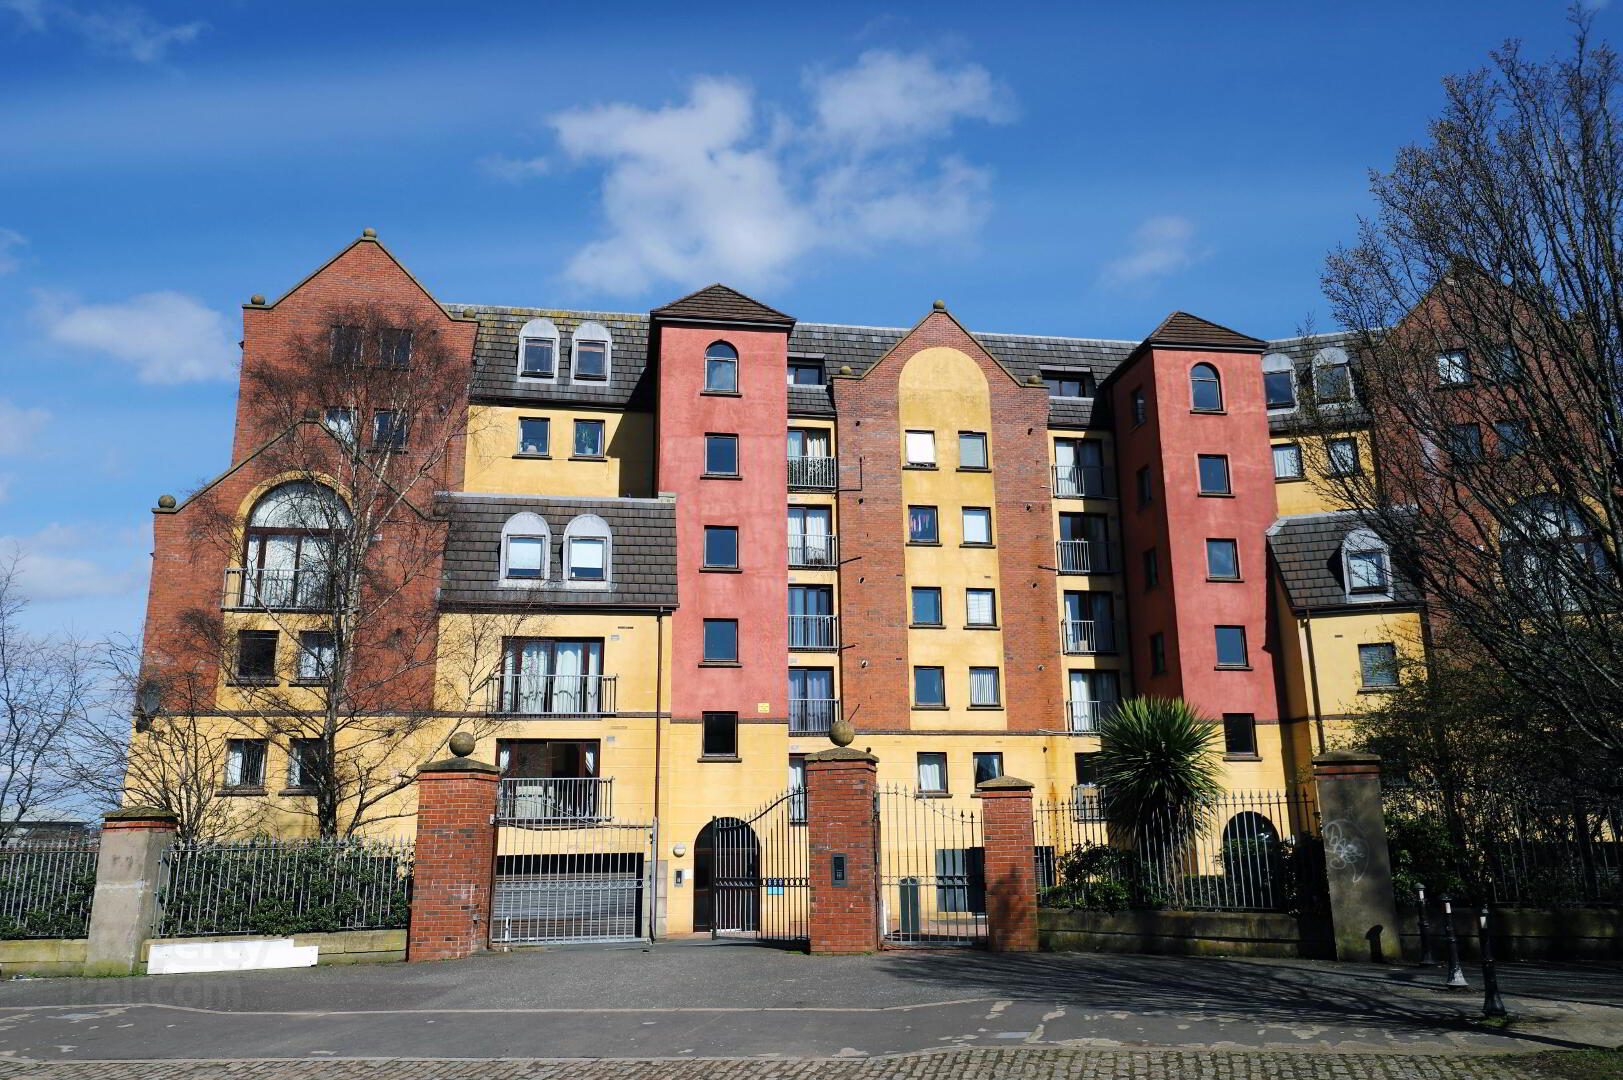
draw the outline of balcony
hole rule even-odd
[[[1097,540],[1061,540],[1056,542],[1056,565],[1061,574],[1115,573],[1116,569],[1111,548],[1106,542]]]
[[[1064,619],[1062,623],[1062,641],[1064,654],[1083,655],[1115,652],[1113,621]]]
[[[788,620],[788,648],[792,650],[836,650],[839,646],[839,617],[835,615],[789,615]]]
[[[808,534],[790,533],[788,540],[788,558],[790,568],[807,568],[832,569],[838,567],[838,538],[831,534]]]
[[[331,571],[324,567],[319,569],[279,568],[230,568],[226,570],[222,607],[226,609],[249,610],[328,611],[334,608],[335,584]]]
[[[838,480],[837,459],[831,456],[825,457],[802,456],[788,458],[788,487],[792,490],[836,490]]]
[[[512,715],[587,716],[610,714],[616,710],[616,676],[584,675],[546,675],[518,673],[502,673],[490,677],[486,684],[488,710],[493,713]]]
[[[1113,474],[1101,465],[1068,466],[1056,465],[1052,467],[1054,497],[1059,498],[1109,498],[1115,495]]]
[[[1081,700],[1072,700],[1066,702],[1067,722],[1068,731],[1074,734],[1087,734],[1096,733],[1102,721],[1107,718],[1116,705],[1115,701]]]
[[[840,700],[832,698],[790,698],[789,733],[793,735],[820,735],[829,733],[833,723],[840,715]]]
[[[526,822],[574,822],[607,820],[612,818],[612,778],[508,778],[501,781],[498,810],[498,817],[506,820]]]
[[[1080,822],[1100,822],[1108,820],[1103,807],[1103,801],[1099,787],[1094,784],[1078,784],[1072,786],[1070,799],[1073,820]]]

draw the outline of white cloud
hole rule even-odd
[[[110,540],[106,530],[80,528],[53,523],[27,536],[0,536],[0,554],[19,553],[18,572],[21,591],[32,600],[54,601],[128,594],[140,583],[135,550]]]
[[[24,408],[15,404],[8,398],[0,397],[0,456],[24,453],[34,436],[43,429],[50,419],[50,412],[40,408]]]
[[[1207,257],[1211,250],[1197,245],[1195,225],[1187,217],[1167,215],[1148,218],[1135,230],[1128,251],[1105,266],[1101,277],[1105,284],[1117,286],[1143,284],[1187,268]]]
[[[548,174],[551,170],[550,161],[541,157],[525,159],[513,158],[500,154],[493,154],[480,159],[478,165],[481,170],[493,178],[509,183],[517,184],[529,179]]]
[[[602,165],[601,198],[607,234],[587,245],[568,263],[567,276],[583,288],[632,294],[659,280],[685,285],[718,278],[751,287],[776,282],[807,256],[823,251],[860,252],[888,242],[922,243],[959,238],[972,232],[985,217],[989,174],[955,156],[930,154],[930,142],[948,137],[961,120],[1003,121],[1012,114],[1007,93],[977,64],[946,68],[925,55],[867,52],[850,68],[807,76],[810,120],[800,124],[737,81],[712,76],[694,80],[686,101],[653,109],[619,102],[563,112],[550,118],[561,150],[571,161]]]
[[[16,15],[27,30],[43,33],[58,28],[77,34],[95,51],[149,64],[163,62],[170,47],[194,41],[207,26],[202,21],[164,26],[142,7],[125,4],[112,4],[93,10],[84,9],[56,0],[0,0],[0,11],[9,11]]]
[[[142,383],[169,384],[231,377],[235,369],[235,349],[226,318],[191,296],[166,290],[142,294],[120,303],[94,304],[80,302],[74,297],[36,291],[35,315],[50,340],[65,346],[103,354],[133,367]]]
[[[0,226],[0,274],[12,273],[20,267],[20,260],[13,250],[27,243],[26,238],[16,231]]]

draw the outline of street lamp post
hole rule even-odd
[[[1444,936],[1448,966],[1448,976],[1446,984],[1449,988],[1465,989],[1469,987],[1461,964],[1458,943],[1453,920],[1451,899],[1446,894],[1440,897],[1443,910],[1444,924]]]
[[[1435,966],[1436,962],[1434,956],[1429,923],[1426,910],[1427,898],[1424,883],[1417,883],[1415,887],[1418,901],[1418,920],[1420,953],[1419,966]]]
[[[1489,907],[1484,903],[1479,912],[1479,943],[1484,989],[1483,1013],[1485,1017],[1498,1018],[1506,1016],[1507,1011],[1499,992],[1496,969],[1492,952]]]

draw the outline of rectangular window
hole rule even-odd
[[[1526,451],[1529,444],[1526,424],[1519,421],[1502,421],[1494,424],[1497,441],[1497,451],[1500,457],[1508,459]]]
[[[1296,407],[1294,372],[1290,370],[1264,372],[1264,385],[1266,405],[1267,409],[1286,409]]]
[[[1143,424],[1147,419],[1147,401],[1145,392],[1141,386],[1131,391],[1131,410],[1134,425]]]
[[[704,662],[734,663],[738,662],[738,619],[704,619],[703,624],[703,658]]]
[[[1358,442],[1355,437],[1329,439],[1326,444],[1328,472],[1332,476],[1347,476],[1356,474],[1360,471]]]
[[[938,626],[942,624],[941,590],[937,587],[912,587],[911,592],[911,622],[916,625]]]
[[[935,440],[934,431],[920,431],[910,430],[905,433],[905,461],[910,466],[934,466],[936,462]]]
[[[1156,632],[1151,635],[1149,640],[1150,648],[1151,671],[1152,675],[1160,675],[1165,674],[1167,669],[1166,660],[1165,638],[1163,632]]]
[[[1272,447],[1274,476],[1277,480],[1298,479],[1304,477],[1301,447],[1295,443],[1277,444]]]
[[[607,378],[607,343],[603,341],[577,340],[574,344],[574,377],[578,379],[602,380]]]
[[[1347,588],[1350,593],[1384,593],[1388,590],[1389,582],[1387,553],[1383,550],[1349,551],[1346,557],[1347,573]]]
[[[973,756],[973,768],[974,782],[976,786],[985,781],[1000,778],[1003,774],[1003,754],[999,752],[975,752]]]
[[[959,469],[983,470],[989,467],[987,447],[987,437],[984,433],[968,432],[960,432],[958,437],[959,441]]]
[[[948,792],[947,755],[942,752],[918,752],[917,757],[917,788],[919,792],[940,794]]]
[[[411,351],[412,333],[409,329],[397,328],[384,328],[379,331],[379,362],[381,366],[401,369],[409,367]]]
[[[581,581],[604,581],[607,577],[607,542],[601,537],[571,537],[568,542],[567,554],[567,575],[570,580]]]
[[[1314,369],[1314,388],[1316,397],[1322,402],[1331,403],[1345,402],[1351,399],[1352,394],[1349,364],[1342,362],[1316,362]]]
[[[1439,353],[1437,357],[1437,364],[1439,381],[1445,385],[1467,383],[1472,379],[1468,354],[1462,350]]]
[[[709,758],[734,758],[738,756],[738,714],[734,712],[704,712],[702,719],[703,723],[702,740],[702,756]]]
[[[1042,377],[1050,397],[1092,397],[1094,393],[1094,380],[1091,372],[1044,372]]]
[[[804,754],[790,754],[788,761],[788,789],[796,793],[790,800],[789,819],[791,824],[804,824],[807,819],[807,805],[805,793],[806,785],[806,766]]]
[[[723,526],[704,526],[704,537],[703,566],[711,568],[737,568],[739,564],[738,528]]]
[[[1258,755],[1254,714],[1226,713],[1223,716],[1223,731],[1225,755],[1233,757],[1254,757]]]
[[[998,706],[1001,702],[999,672],[997,667],[971,666],[969,670],[969,701],[971,706],[988,707]]]
[[[321,738],[295,738],[290,741],[288,761],[288,784],[289,788],[309,790],[316,787],[320,780],[324,758],[324,744]]]
[[[605,456],[604,421],[577,419],[574,423],[573,457],[601,457]]]
[[[972,626],[996,626],[996,611],[995,590],[991,589],[971,588],[966,590],[966,622]]]
[[[265,739],[229,739],[227,745],[224,785],[228,787],[240,787],[259,788],[264,786],[267,743]]]
[[[1153,501],[1153,484],[1151,472],[1149,466],[1142,466],[1135,472],[1135,481],[1138,507],[1146,507]]]
[[[1064,617],[1062,625],[1064,650],[1068,653],[1107,653],[1115,651],[1113,606],[1111,592],[1095,590],[1083,591],[1065,590],[1062,595]]]
[[[939,542],[937,507],[932,506],[910,506],[908,510],[909,543],[935,544]]]
[[[1490,377],[1497,381],[1513,381],[1521,378],[1525,372],[1521,356],[1517,349],[1511,345],[1504,345],[1490,351],[1489,359]]]
[[[990,545],[992,541],[991,512],[989,508],[967,507],[962,510],[963,543],[967,545]]]
[[[550,443],[550,421],[545,418],[521,418],[519,422],[519,453],[527,455],[545,455],[549,453]]]
[[[362,361],[363,345],[363,327],[346,324],[332,327],[332,359],[335,363],[350,364],[358,364]]]
[[[522,352],[521,376],[532,378],[552,378],[555,373],[555,342],[550,338],[524,338]]]
[[[236,676],[239,681],[262,683],[275,681],[278,632],[274,630],[240,630],[237,636]]]
[[[1228,457],[1224,455],[1198,455],[1199,493],[1204,494],[1231,494]]]
[[[790,362],[787,368],[787,381],[789,385],[822,385],[824,381],[824,374],[823,365],[819,363],[804,363]]]
[[[300,681],[319,682],[331,679],[336,663],[335,634],[326,630],[307,630],[301,632],[299,638],[300,646],[297,665],[297,677]]]
[[[707,352],[706,361],[705,383],[704,388],[707,393],[738,393],[738,360],[736,356],[722,355],[711,355]]]
[[[1074,755],[1075,782],[1080,785],[1097,785],[1099,781],[1098,751],[1078,752]]]
[[[536,638],[506,638],[504,642],[500,711],[522,715],[599,714],[606,703],[612,707],[612,697],[603,697],[603,641],[591,639]],[[512,773],[508,775],[555,776],[593,776],[594,772]]]
[[[1237,541],[1233,539],[1207,539],[1206,546],[1209,578],[1220,580],[1239,580],[1240,574],[1238,562]]]
[[[509,535],[507,539],[506,564],[506,577],[518,579],[534,579],[542,577],[547,553],[545,537],[538,537]]]
[[[1450,433],[1450,452],[1456,462],[1480,462],[1484,457],[1482,428],[1478,423],[1459,423],[1451,426]]]
[[[944,668],[937,666],[916,666],[913,670],[914,694],[914,705],[919,706],[945,706]]]
[[[1241,626],[1216,626],[1215,633],[1217,660],[1217,667],[1248,667],[1248,653],[1245,628]]]
[[[1360,644],[1358,647],[1362,684],[1366,688],[1384,688],[1398,685],[1397,653],[1393,643]]]
[[[328,430],[345,443],[353,446],[356,439],[356,410],[348,407],[336,406],[325,409],[324,423]]]
[[[1156,587],[1159,582],[1159,569],[1158,550],[1153,547],[1144,551],[1142,557],[1145,586],[1146,590]]]
[[[738,436],[729,434],[713,434],[705,436],[705,474],[716,476],[735,476],[739,474],[738,446]]]
[[[408,434],[408,421],[405,413],[395,410],[377,410],[374,414],[373,439],[372,444],[375,449],[398,451],[406,449]]]

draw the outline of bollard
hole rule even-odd
[[[1444,936],[1448,966],[1448,977],[1445,985],[1452,989],[1467,989],[1468,985],[1461,963],[1457,939],[1452,914],[1452,906],[1450,898],[1446,894],[1441,897],[1444,919]]]
[[[1490,1018],[1498,1018],[1507,1016],[1507,1011],[1499,992],[1495,963],[1493,958],[1491,940],[1491,932],[1489,924],[1490,912],[1488,905],[1484,904],[1479,912],[1479,943],[1484,989],[1483,1016]]]
[[[1435,966],[1436,962],[1433,953],[1429,924],[1426,913],[1426,895],[1424,883],[1417,883],[1415,888],[1418,900],[1418,920],[1420,957],[1418,962],[1420,966]]]

